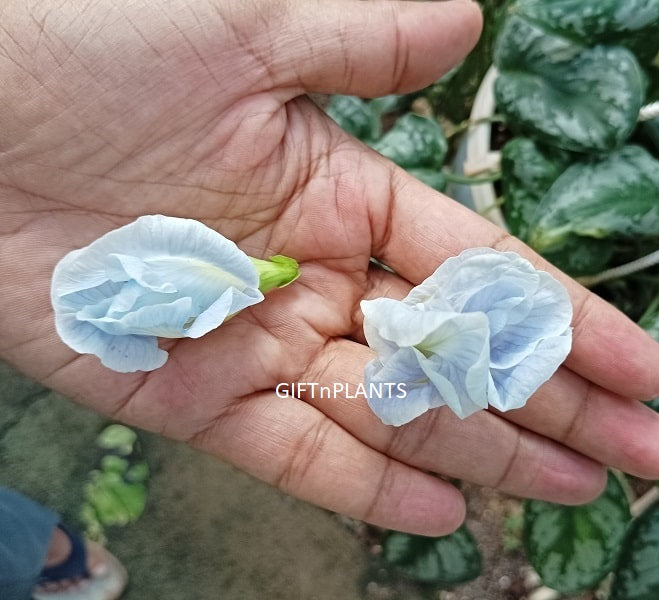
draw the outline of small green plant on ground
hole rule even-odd
[[[130,428],[115,423],[105,428],[96,439],[97,446],[104,451],[98,467],[90,472],[88,481],[84,487],[84,501],[80,513],[87,537],[100,542],[105,542],[106,538],[105,531],[108,526],[124,526],[137,520],[142,514],[146,506],[149,471],[147,463],[139,457],[137,434]]]

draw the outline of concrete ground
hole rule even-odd
[[[124,562],[131,579],[124,600],[350,600],[374,596],[367,592],[367,553],[356,535],[334,515],[284,495],[214,459],[153,435],[139,432],[143,451],[151,469],[148,504],[144,515],[135,524],[108,530],[108,547]],[[100,457],[93,441],[107,420],[22,377],[0,363],[0,484],[8,485],[59,511],[67,522],[77,524],[84,482]],[[418,597],[412,590],[406,598]]]

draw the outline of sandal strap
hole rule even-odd
[[[89,577],[89,573],[87,569],[87,556],[85,543],[82,537],[76,534],[61,524],[56,526],[63,531],[69,539],[71,544],[71,551],[67,559],[62,563],[49,567],[45,567],[41,572],[38,584],[40,584],[78,578],[84,579]]]

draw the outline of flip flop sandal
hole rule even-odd
[[[49,592],[44,590],[33,592],[32,596],[33,600],[114,600],[120,596],[127,582],[127,573],[122,564],[110,553],[97,543],[85,540],[60,524],[58,527],[69,537],[71,544],[71,551],[68,558],[63,563],[43,569],[37,585],[60,582],[66,580],[79,580],[68,589]],[[97,572],[90,573],[87,568],[87,550],[93,550],[96,555],[100,557],[100,564]]]

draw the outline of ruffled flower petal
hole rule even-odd
[[[427,312],[414,305],[383,298],[360,303],[365,317],[365,334],[370,345],[381,350],[379,359],[370,364],[365,377],[365,384],[397,382],[416,389],[421,385],[428,387],[429,393],[414,392],[414,416],[429,409],[446,404],[463,417],[486,406],[489,366],[489,347],[487,343],[489,332],[487,316],[482,313]],[[400,418],[406,412],[375,399],[372,408],[385,422]],[[390,403],[404,406],[409,399],[391,398]]]
[[[525,405],[529,397],[536,392],[538,388],[550,378],[567,356],[571,347],[571,335],[566,334],[540,341],[531,355],[517,364],[505,369],[491,369],[491,375],[497,393],[491,395],[490,404],[501,411],[519,408]]]
[[[555,371],[570,351],[572,308],[567,290],[547,273],[535,270],[529,262],[512,252],[499,252],[486,248],[474,248],[448,260],[401,301],[384,299],[362,302],[365,337],[378,356],[365,369],[365,382],[371,382],[404,383],[410,391],[409,398],[369,398],[369,405],[385,423],[401,425],[431,408],[447,404],[461,419],[490,405],[500,410],[519,408]],[[419,377],[419,369],[426,377]]]
[[[58,333],[74,350],[97,354],[106,366],[120,371],[149,370],[162,365],[167,354],[157,348],[157,338],[198,337],[217,327],[235,313],[262,300],[264,295],[259,291],[259,274],[252,260],[232,242],[197,221],[151,214],[110,232],[86,247],[69,253],[58,264],[53,274],[51,297],[56,314]]]
[[[398,426],[408,422],[424,413],[431,408],[438,407],[446,403],[437,393],[434,387],[428,385],[428,379],[418,362],[417,357],[413,349],[409,348],[399,349],[386,363],[375,360],[368,364],[365,371],[365,381],[367,386],[390,383],[396,379],[405,385],[405,399],[383,394],[371,394],[368,399],[369,405],[385,424]]]
[[[77,320],[73,314],[57,315],[56,322],[56,328],[63,341],[73,349],[82,354],[93,354],[99,357],[103,365],[118,372],[150,371],[159,368],[166,362],[168,354],[159,348],[155,337],[134,335],[126,336],[114,336],[106,333],[93,325]]]
[[[537,351],[538,341],[561,336],[571,337],[571,331],[568,326],[572,318],[572,307],[568,293],[562,285],[546,273],[539,273],[538,287],[529,299],[532,303],[532,307],[523,320],[509,320],[505,328],[493,335],[490,342],[492,367],[503,369],[511,367]]]

